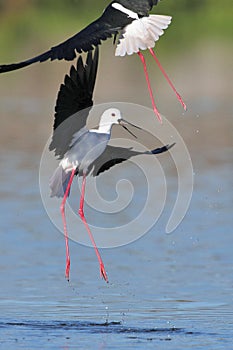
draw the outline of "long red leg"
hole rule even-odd
[[[93,236],[87,223],[86,218],[85,218],[83,209],[84,205],[85,186],[86,184],[86,176],[87,175],[83,174],[83,178],[81,194],[80,203],[79,214],[84,224],[89,236],[95,250],[97,258],[98,258],[100,269],[100,276],[104,278],[104,279],[108,284],[108,279],[103,262],[97,247]]]
[[[148,89],[150,96],[154,112],[160,122],[162,122],[162,120],[159,112],[157,108],[155,103],[153,94],[149,78],[149,74],[148,73],[145,59],[142,53],[140,51],[137,53],[140,58],[144,68],[144,71],[147,83]]]
[[[68,235],[66,219],[65,214],[65,206],[67,198],[69,195],[70,190],[71,186],[76,170],[77,169],[73,169],[71,174],[70,179],[67,186],[63,199],[60,207],[62,218],[64,230],[65,239],[66,251],[66,265],[65,276],[68,281],[69,281],[70,267],[70,257],[69,250]]]
[[[161,64],[154,52],[152,48],[148,49],[156,62],[159,68],[163,74],[168,83],[172,89],[175,93],[177,97],[177,98],[183,107],[186,112],[187,108],[187,107],[183,100],[181,96],[177,91],[167,74]]]

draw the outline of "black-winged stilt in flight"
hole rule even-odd
[[[94,52],[88,52],[86,62],[80,56],[77,62],[77,68],[71,67],[70,74],[65,77],[64,84],[61,85],[56,102],[54,128],[52,140],[49,149],[55,151],[55,155],[61,160],[50,181],[51,196],[63,197],[61,207],[61,213],[63,222],[66,247],[66,277],[69,281],[70,267],[70,260],[67,227],[65,213],[65,205],[70,192],[72,182],[75,175],[82,176],[82,185],[79,214],[85,226],[95,250],[100,266],[100,273],[103,278],[108,281],[107,275],[99,252],[91,232],[84,215],[84,199],[86,180],[87,175],[97,176],[104,171],[119,163],[139,154],[146,154],[151,156],[157,154],[167,151],[171,146],[168,145],[151,151],[143,152],[138,152],[131,149],[116,147],[108,145],[111,135],[111,130],[113,125],[117,124],[121,125],[134,136],[134,134],[127,128],[127,124],[140,129],[122,118],[121,113],[118,109],[112,108],[105,110],[100,119],[98,128],[89,130],[86,126],[86,121],[93,103],[92,97],[95,83],[98,63],[98,46]]]
[[[150,15],[149,13],[154,5],[157,5],[159,0],[115,0],[108,5],[100,17],[78,33],[64,42],[53,47],[49,50],[33,58],[17,63],[4,65],[0,65],[0,73],[11,71],[25,67],[37,62],[43,62],[49,60],[73,60],[77,53],[87,52],[93,49],[93,47],[98,46],[102,41],[114,36],[114,42],[117,42],[115,56],[123,56],[137,53],[142,61],[153,109],[159,120],[161,121],[160,115],[155,103],[150,82],[145,59],[141,51],[148,49],[158,65],[185,110],[186,106],[182,99],[164,70],[153,50],[155,43],[164,32],[163,30],[166,29],[171,22],[171,16],[155,15]],[[119,35],[118,40],[115,38]]]

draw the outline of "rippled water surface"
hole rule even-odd
[[[190,209],[184,221],[172,235],[165,235],[164,228],[168,213],[164,213],[159,221],[151,231],[134,243],[119,248],[101,250],[111,282],[107,285],[99,278],[97,262],[93,250],[71,242],[71,280],[68,284],[64,278],[64,246],[63,237],[50,222],[41,203],[38,185],[38,157],[19,152],[9,152],[7,156],[1,156],[1,164],[7,164],[1,170],[1,246],[0,267],[1,271],[0,308],[0,346],[5,349],[58,348],[104,349],[125,348],[141,349],[146,348],[186,349],[191,348],[230,349],[232,345],[232,325],[233,321],[232,298],[232,219],[229,208],[232,203],[232,195],[230,191],[230,164],[204,171],[196,177],[195,189]],[[136,195],[140,196],[140,188]]]
[[[232,178],[232,102],[228,95],[221,96],[217,88],[224,87],[224,79],[218,84],[209,83],[208,87],[200,82],[201,73],[195,85],[202,90],[196,90],[190,82],[186,95],[193,94],[188,103],[190,110],[186,116],[177,116],[176,102],[168,97],[169,104],[160,103],[160,107],[172,105],[172,112],[167,114],[184,139],[192,158],[194,169],[194,192],[189,210],[179,227],[170,235],[165,235],[165,228],[177,194],[177,174],[171,166],[172,159],[167,155],[160,156],[167,180],[167,199],[163,213],[153,228],[145,235],[133,243],[117,248],[100,250],[111,282],[107,284],[100,278],[96,257],[93,249],[70,241],[71,259],[71,278],[69,283],[64,279],[65,257],[64,237],[52,224],[42,204],[38,183],[40,158],[52,124],[51,109],[52,99],[14,98],[10,96],[1,97],[0,212],[0,349],[140,349],[232,349],[233,327],[233,292]],[[114,227],[140,211],[139,203],[145,195],[145,182],[140,185],[135,180],[136,186],[132,204],[120,215],[107,217],[104,226]],[[115,196],[115,176],[119,174],[130,179],[135,175],[131,165],[126,163],[116,167],[106,181],[98,180],[108,200]],[[4,78],[9,90],[15,88],[12,95],[17,96],[20,89]],[[87,220],[92,223],[96,218],[88,206],[86,212]],[[182,74],[189,65],[186,60],[176,75],[186,80]],[[154,202],[155,207],[160,200],[159,193]],[[198,73],[203,65],[198,65],[195,69]],[[105,89],[102,95],[109,94],[109,90]],[[29,86],[35,86],[35,80],[30,82]],[[148,220],[148,212],[142,220]],[[156,185],[161,180],[155,178]],[[6,91],[4,85],[0,91]],[[44,81],[41,76],[41,86]],[[186,86],[184,81],[180,86]],[[217,64],[223,69],[224,65]]]

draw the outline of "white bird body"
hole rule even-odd
[[[85,217],[84,212],[84,201],[86,181],[87,175],[97,176],[110,168],[135,156],[143,154],[152,156],[165,152],[172,146],[167,145],[153,150],[140,152],[129,148],[112,146],[108,144],[111,136],[111,129],[114,124],[119,124],[132,135],[136,137],[125,125],[130,125],[140,130],[141,128],[123,119],[119,110],[115,108],[106,109],[100,119],[98,128],[88,130],[86,123],[90,110],[93,105],[93,94],[98,65],[98,48],[96,48],[93,55],[91,51],[87,54],[86,63],[84,63],[82,57],[79,57],[76,68],[72,66],[70,70],[70,74],[65,76],[64,84],[61,84],[56,101],[53,135],[49,148],[61,160],[50,181],[51,197],[55,196],[63,198],[60,207],[64,231],[66,247],[66,265],[65,276],[69,281],[70,269],[70,260],[67,225],[65,213],[65,205],[70,193],[72,183],[75,176],[82,176],[82,184],[79,209],[78,213],[85,226],[94,248],[99,262],[100,273],[107,283],[108,279],[104,265],[96,244]]]
[[[84,127],[74,134],[70,144],[69,149],[65,154],[58,167],[51,178],[50,182],[51,196],[64,196],[64,188],[66,188],[67,182],[72,171],[75,169],[81,174],[87,172],[90,166],[105,150],[110,139],[112,126],[115,124],[119,124],[122,119],[121,113],[118,109],[110,108],[103,113],[101,117],[98,129],[92,129],[88,130],[85,125]]]

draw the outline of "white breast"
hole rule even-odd
[[[172,16],[156,15],[150,15],[150,16],[137,19],[127,26],[122,34],[122,35],[116,48],[115,55],[118,56],[133,55],[131,54],[136,53],[140,50],[144,50],[155,47],[155,42],[158,41],[160,36],[164,34],[163,29],[167,28],[171,22]]]

